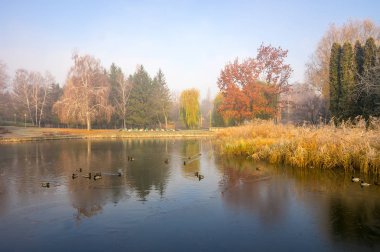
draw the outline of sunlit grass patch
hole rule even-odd
[[[380,147],[379,143],[380,135],[380,122],[374,120],[367,130],[364,121],[358,121],[354,124],[350,123],[344,123],[337,127],[332,124],[328,125],[308,126],[298,127],[291,125],[277,125],[270,121],[255,121],[248,125],[236,127],[227,128],[217,133],[218,142],[222,154],[229,155],[241,155],[250,157],[255,160],[265,160],[275,164],[286,164],[297,167],[304,168],[340,168],[347,171],[354,169],[367,173],[369,172],[378,173],[380,166]]]

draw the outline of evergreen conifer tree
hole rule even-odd
[[[353,96],[355,84],[354,56],[351,43],[347,42],[342,46],[341,54],[339,62],[340,70],[339,76],[341,88],[340,96],[339,101],[339,106],[340,116],[346,119],[353,116],[355,112],[355,100]]]
[[[330,95],[330,111],[332,115],[333,116],[337,118],[340,116],[340,105],[339,105],[341,93],[340,72],[340,65],[339,67],[341,52],[341,46],[337,43],[332,44],[331,52],[329,70]]]

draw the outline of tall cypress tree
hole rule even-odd
[[[333,43],[331,50],[330,59],[329,70],[329,74],[330,96],[330,111],[332,115],[332,116],[337,117],[336,118],[340,116],[339,110],[340,106],[339,104],[340,100],[341,93],[340,72],[340,66],[339,66],[341,54],[341,46],[337,43]]]
[[[374,39],[371,37],[367,39],[365,45],[364,44],[364,49],[363,56],[364,54],[363,63],[363,72],[365,73],[369,71],[369,69],[370,69],[376,65],[376,61],[377,47],[376,47]]]
[[[364,50],[360,42],[357,40],[354,47],[355,67],[356,74],[355,75],[355,81],[357,84],[360,80],[361,75],[362,77],[363,71],[364,54]]]
[[[339,75],[340,79],[341,91],[339,101],[339,106],[340,116],[346,119],[354,115],[355,109],[355,104],[353,94],[355,83],[354,57],[351,43],[347,42],[342,46],[341,56],[339,61],[340,71]]]

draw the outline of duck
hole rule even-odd
[[[79,168],[79,172],[82,172],[82,168]]]
[[[124,174],[123,173],[121,169],[118,169],[117,175],[120,177]]]
[[[128,156],[128,161],[134,161],[135,160],[132,156]]]
[[[261,171],[261,168],[260,167],[256,167],[257,172],[258,171]]]
[[[82,177],[86,178],[91,179],[92,175],[91,177],[91,172],[89,172],[88,175],[85,175]]]
[[[41,185],[43,187],[49,188],[50,187],[50,183],[48,182],[42,182]]]
[[[186,161],[185,162],[184,160],[183,165],[186,166]]]
[[[102,179],[102,177],[101,173],[95,173],[94,177],[93,175],[94,180]]]
[[[167,159],[165,159],[164,163],[167,164],[169,163],[169,160]]]
[[[354,182],[360,182],[360,178],[352,176],[351,181]]]
[[[370,184],[363,181],[361,181],[361,185],[362,187],[366,187],[370,186]]]
[[[73,173],[72,175],[72,179],[74,179],[78,177],[78,174]]]
[[[202,175],[198,172],[195,172],[195,176],[198,177],[199,181],[202,179],[204,179],[204,175]]]

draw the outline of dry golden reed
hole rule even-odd
[[[311,126],[277,125],[270,121],[255,121],[247,125],[236,127],[227,128],[218,132],[217,137],[221,150],[222,154],[231,155],[243,155],[248,156],[256,160],[266,160],[274,164],[285,164],[302,168],[342,168],[347,171],[353,169],[366,173],[370,172],[379,173],[380,163],[380,121],[373,119],[371,125],[366,129],[364,120],[359,120],[354,123],[343,123],[336,128],[333,124],[325,125]]]

